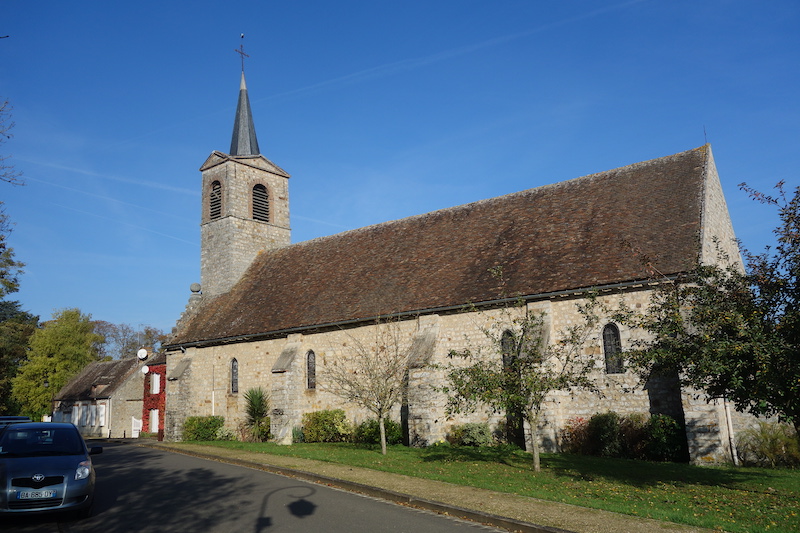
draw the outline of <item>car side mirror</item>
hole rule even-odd
[[[89,455],[94,455],[103,453],[103,447],[97,446],[95,446],[90,448]]]

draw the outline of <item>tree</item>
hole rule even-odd
[[[593,296],[586,303],[578,305],[578,310],[584,319],[582,323],[569,327],[555,345],[547,342],[544,314],[526,309],[525,302],[519,301],[500,311],[500,317],[482,329],[488,343],[479,343],[477,347],[448,353],[451,359],[467,361],[467,366],[450,364],[447,368],[448,383],[442,390],[448,395],[447,414],[472,412],[483,404],[497,413],[503,413],[512,420],[518,413],[530,428],[527,443],[532,455],[534,471],[540,472],[540,450],[538,430],[543,404],[548,395],[555,391],[579,388],[597,390],[589,375],[595,366],[595,358],[584,353],[584,347],[595,331],[598,321],[595,311],[599,304]]]
[[[351,357],[335,360],[326,370],[323,381],[326,390],[369,411],[378,418],[382,454],[387,454],[385,419],[401,399],[405,384],[411,343],[404,341],[398,321],[378,318],[370,330],[371,338],[367,343],[352,335],[354,351]]]
[[[11,120],[11,112],[12,108],[8,100],[2,99],[2,103],[0,103],[0,145],[12,137],[10,130],[16,125]],[[4,155],[0,152],[0,180],[15,185],[22,185],[23,181],[21,179],[22,173],[14,169],[13,165],[8,165],[7,161],[10,156]]]
[[[127,324],[115,324],[104,321],[95,321],[95,332],[103,336],[105,341],[99,348],[99,356],[115,359],[135,358],[140,348],[148,348],[157,352],[166,336],[162,330],[148,326],[138,330]]]
[[[655,371],[670,370],[678,373],[684,384],[705,392],[714,398],[724,398],[733,402],[737,410],[768,416],[777,415],[800,430],[800,188],[795,189],[793,198],[788,198],[780,182],[777,196],[769,196],[740,185],[756,200],[779,209],[780,225],[774,230],[778,244],[758,255],[746,254],[746,272],[738,263],[722,255],[717,265],[700,265],[687,275],[670,283],[664,283],[654,294],[648,310],[643,314],[629,312],[623,317],[630,324],[648,332],[653,340],[642,343],[626,355],[644,377]]]
[[[7,238],[11,231],[11,226],[5,213],[2,202],[0,202],[0,299],[18,290],[19,286],[18,277],[22,272],[22,268],[24,264],[14,259],[14,250],[7,245]]]
[[[21,310],[19,302],[11,301],[0,301],[0,413],[7,414],[19,414],[20,406],[12,396],[12,380],[16,375],[22,363],[26,359],[28,341],[38,325],[38,317]]]
[[[62,387],[88,364],[98,360],[97,346],[103,341],[102,336],[94,332],[94,326],[89,315],[84,315],[77,309],[66,309],[54,313],[53,320],[46,322],[41,329],[36,330],[30,338],[28,358],[21,366],[17,375],[12,381],[13,398],[21,404],[23,413],[36,419],[49,412],[52,399]]]

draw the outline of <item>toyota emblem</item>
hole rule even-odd
[[[36,482],[40,482],[44,480],[45,476],[42,474],[36,474],[32,476],[32,480]]]

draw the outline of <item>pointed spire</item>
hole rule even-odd
[[[249,155],[258,155],[260,154],[245,81],[244,71],[242,71],[238,101],[234,124],[233,132],[230,151],[230,155],[244,156]]]
[[[243,46],[244,32],[241,35],[242,42],[238,50],[234,51],[241,55],[242,67],[242,71],[239,94],[230,151],[230,155],[242,156],[259,155],[260,153],[258,145],[247,91],[244,73],[244,58],[250,56],[244,52]]]

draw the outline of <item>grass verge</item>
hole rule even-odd
[[[747,468],[695,466],[680,464],[611,459],[565,454],[543,454],[541,473],[532,472],[530,454],[510,447],[477,448],[440,446],[424,448],[392,447],[385,457],[375,448],[345,443],[327,444],[298,444],[283,446],[267,443],[211,442],[203,444],[261,453],[319,460],[459,484],[644,517],[733,532],[800,532],[800,471]]]

